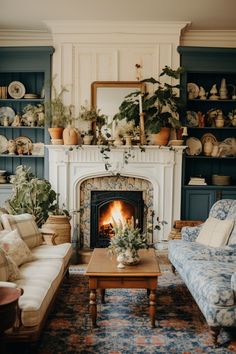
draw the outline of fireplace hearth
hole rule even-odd
[[[144,206],[143,193],[139,191],[91,191],[91,219],[90,244],[91,248],[102,247],[106,247],[110,244],[110,239],[114,234],[114,227],[124,226],[126,223],[137,227],[143,230]]]

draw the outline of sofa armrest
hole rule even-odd
[[[187,226],[183,227],[181,231],[181,235],[183,240],[185,241],[194,242],[199,234],[203,224],[200,225],[191,227]]]
[[[55,240],[58,235],[57,234],[55,231],[44,227],[40,229],[40,231],[46,244],[51,245],[56,245],[56,244]]]
[[[235,295],[236,297],[236,272],[234,272],[231,277],[231,287],[233,291],[234,289]]]
[[[203,223],[203,221],[198,220],[175,220],[173,226],[173,227],[169,235],[169,239],[181,239],[182,237],[182,229],[187,226],[192,227],[197,226]]]

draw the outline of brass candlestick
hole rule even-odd
[[[141,145],[146,145],[145,127],[144,126],[144,113],[142,113],[144,112],[140,113],[140,141]]]

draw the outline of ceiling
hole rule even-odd
[[[191,30],[236,30],[236,0],[135,0],[40,0],[36,1],[28,0],[0,0],[0,29],[21,30],[48,30],[43,20],[98,20],[121,21],[191,21]]]

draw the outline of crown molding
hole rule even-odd
[[[220,47],[231,47],[235,48],[236,46],[236,30],[213,30],[209,31],[203,30],[187,30],[182,34],[181,39],[181,45],[184,46],[197,46]]]
[[[0,46],[49,46],[53,44],[52,36],[48,31],[32,30],[18,30],[4,29],[0,29]]]
[[[190,25],[190,22],[184,21],[117,21],[90,21],[72,20],[68,21],[54,20],[43,21],[49,29],[53,34],[108,34],[112,33],[121,34],[173,34],[180,33],[186,26]]]

